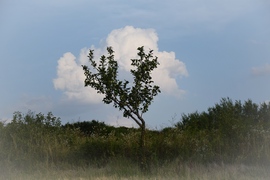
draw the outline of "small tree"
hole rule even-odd
[[[107,48],[108,56],[102,55],[98,65],[94,60],[94,50],[89,50],[89,60],[93,69],[91,70],[85,65],[82,66],[86,77],[85,82],[85,86],[89,86],[95,89],[99,93],[104,94],[103,103],[108,104],[113,103],[113,106],[118,109],[123,111],[123,116],[128,118],[132,118],[140,128],[141,132],[140,141],[140,167],[143,172],[149,171],[148,163],[146,159],[145,139],[146,127],[144,118],[142,117],[143,113],[147,112],[150,105],[153,100],[154,96],[160,93],[160,88],[153,84],[151,73],[158,65],[157,57],[153,57],[153,50],[150,50],[147,55],[144,51],[144,46],[137,48],[139,59],[131,59],[131,65],[136,68],[129,70],[133,77],[133,86],[129,86],[129,81],[126,80],[122,81],[118,79],[118,69],[119,67],[117,62],[114,58],[114,52],[111,46]]]

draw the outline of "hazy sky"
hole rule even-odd
[[[148,49],[153,49],[155,54],[159,59],[160,65],[153,75],[155,81],[161,88],[162,93],[156,97],[148,112],[144,116],[149,128],[160,128],[168,126],[180,120],[182,113],[191,113],[197,110],[201,112],[219,102],[222,97],[229,97],[234,100],[245,100],[250,99],[257,103],[270,100],[270,4],[268,0],[169,0],[165,1],[157,0],[142,0],[134,1],[114,0],[75,0],[48,0],[44,1],[28,0],[23,1],[15,0],[1,0],[0,5],[0,78],[1,85],[0,92],[0,119],[5,120],[12,118],[13,112],[18,111],[25,113],[29,110],[45,113],[51,111],[55,116],[60,117],[63,123],[96,119],[114,125],[133,125],[133,121],[122,118],[122,113],[112,107],[101,102],[102,97],[89,87],[85,88],[83,83],[84,77],[81,65],[87,63],[87,55],[89,48],[94,49],[96,57],[105,53],[106,46],[113,46],[124,79],[130,67],[130,58],[136,57],[136,48],[143,45]]]

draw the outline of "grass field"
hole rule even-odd
[[[67,179],[148,179],[182,179],[186,180],[193,179],[199,180],[218,179],[223,180],[270,179],[270,104],[262,106],[258,111],[258,106],[248,101],[243,107],[239,102],[234,104],[230,101],[224,100],[208,113],[195,113],[184,117],[182,124],[160,130],[147,130],[147,140],[145,146],[147,163],[151,165],[149,174],[143,174],[138,163],[142,154],[139,150],[139,141],[140,133],[139,129],[109,126],[101,122],[93,121],[62,125],[59,118],[55,117],[49,112],[48,115],[29,113],[25,115],[18,112],[14,114],[13,122],[6,124],[0,123],[0,179],[6,180]]]
[[[101,168],[85,167],[71,167],[67,165],[59,167],[50,167],[38,166],[22,170],[19,170],[14,167],[1,167],[0,172],[0,179],[6,180],[8,179],[13,180],[26,180],[49,179],[51,180],[56,179],[67,180],[76,179],[81,180],[88,179],[109,180],[128,179],[134,180],[147,179],[151,180],[174,179],[193,180],[191,179],[202,180],[207,180],[211,179],[216,180],[245,180],[249,179],[264,180],[270,179],[270,167],[262,166],[255,166],[239,165],[211,164],[205,165],[188,163],[182,164],[177,161],[166,165],[162,167],[152,167],[152,172],[148,175],[143,175],[135,164],[131,164],[122,160],[116,160],[109,163],[105,166]]]

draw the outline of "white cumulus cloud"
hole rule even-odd
[[[131,59],[137,58],[137,47],[144,46],[146,51],[151,49],[154,50],[154,55],[157,56],[160,64],[157,69],[155,69],[152,75],[155,83],[160,86],[162,93],[175,96],[180,96],[185,92],[179,86],[175,80],[180,77],[188,76],[188,72],[184,63],[176,58],[174,52],[165,52],[167,51],[160,52],[158,48],[158,36],[154,29],[147,29],[135,28],[131,26],[127,26],[123,28],[114,30],[107,36],[104,47],[96,48],[93,45],[91,49],[94,49],[94,54],[97,60],[102,54],[107,54],[106,49],[107,46],[112,46],[115,53],[115,58],[118,62],[121,70],[120,75],[129,72],[131,67]],[[68,99],[94,103],[102,100],[102,96],[97,94],[94,89],[84,87],[84,76],[81,65],[88,63],[87,56],[88,52],[87,48],[83,48],[79,57],[77,58],[70,52],[64,54],[58,61],[57,74],[57,78],[53,80],[55,89],[62,90]]]
[[[84,80],[85,78],[84,73],[81,66],[83,61],[84,63],[86,58],[85,55],[86,53],[84,48],[81,51],[81,55],[78,60],[72,53],[68,52],[63,55],[58,61],[57,74],[57,78],[53,80],[54,85],[55,89],[58,89],[64,91],[64,93],[68,99],[69,100],[75,100],[86,103],[90,102],[93,103],[97,103],[101,101],[102,97],[101,95],[96,93],[97,92],[93,89],[88,87],[84,87]]]

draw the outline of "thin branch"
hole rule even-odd
[[[131,107],[127,105],[126,105],[123,107],[124,111],[129,111],[129,109],[132,113],[136,115],[136,113],[134,113],[133,109]],[[132,118],[140,127],[142,127],[142,123],[140,123],[130,112],[128,116]],[[112,97],[113,101],[119,106],[120,106],[120,102],[119,101],[116,97]],[[139,117],[138,118],[141,120]]]

